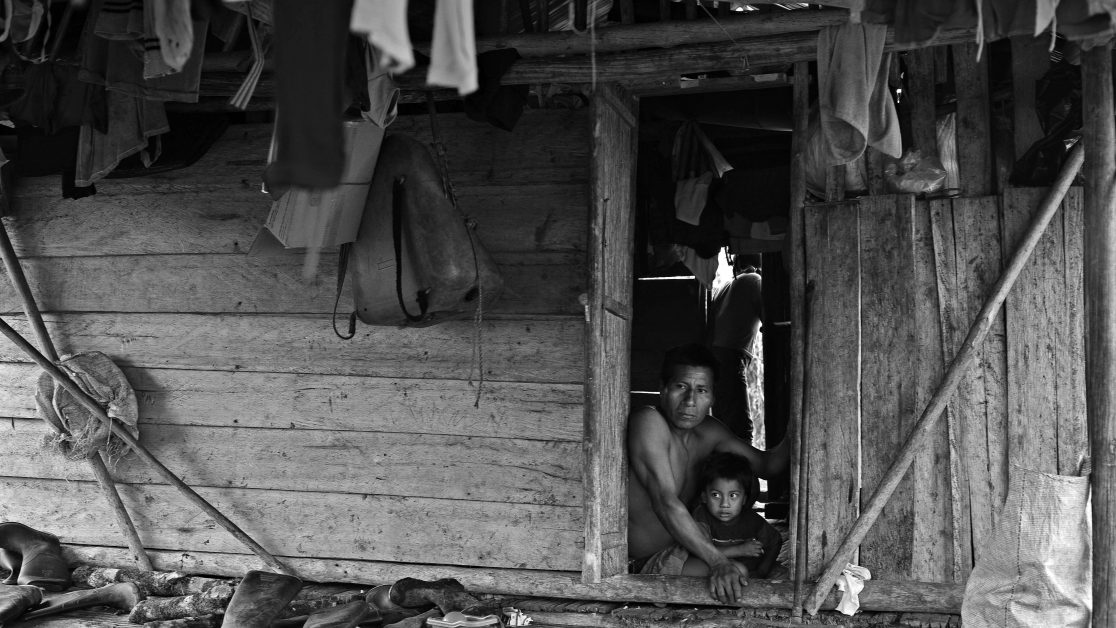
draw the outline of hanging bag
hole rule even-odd
[[[503,281],[495,264],[462,214],[446,195],[441,174],[430,152],[424,144],[407,135],[391,134],[384,139],[356,241],[343,250],[338,282],[343,282],[346,265],[352,275],[355,310],[350,319],[350,337],[357,318],[368,325],[425,326],[470,315],[482,298],[485,309],[502,293]]]

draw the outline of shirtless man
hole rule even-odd
[[[662,573],[654,567],[677,544],[709,566],[709,593],[722,603],[730,604],[740,599],[749,574],[743,565],[730,559],[717,549],[691,517],[687,506],[697,491],[697,465],[713,451],[729,451],[746,457],[757,475],[767,477],[785,470],[789,461],[786,441],[766,453],[737,438],[722,423],[707,415],[713,403],[713,389],[718,373],[718,365],[710,350],[702,345],[687,345],[667,351],[660,376],[661,384],[659,404],[636,409],[630,416],[627,441],[629,457],[629,555],[634,567],[644,568],[643,573]]]

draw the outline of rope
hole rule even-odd
[[[468,381],[472,385],[474,368],[478,374],[478,378],[474,407],[478,407],[484,383],[483,338],[483,308],[484,298],[483,283],[479,268],[476,246],[476,238],[475,234],[476,222],[465,214],[460,208],[449,172],[445,148],[441,138],[433,92],[427,90],[426,95],[428,113],[430,120],[433,146],[437,157],[445,195],[461,215],[467,230],[474,264],[475,282],[477,291],[476,306],[473,319],[474,327],[473,347]]]

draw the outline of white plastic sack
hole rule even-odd
[[[1009,491],[995,530],[967,583],[962,608],[962,623],[967,628],[1088,627],[1091,614],[1091,529],[1087,506],[1089,478],[1042,473],[1013,466],[1010,472]]]

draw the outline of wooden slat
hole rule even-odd
[[[1005,497],[1007,485],[1006,449],[1006,390],[1005,335],[1002,311],[979,351],[978,363],[970,376],[962,382],[950,407],[959,428],[957,438],[961,456],[964,461],[970,511],[974,560],[980,560],[981,552],[992,534],[995,516]],[[953,285],[945,290],[939,285],[943,298],[942,308],[951,308],[948,329],[943,328],[944,351],[948,361],[952,359],[1001,269],[1001,253],[998,202],[994,197],[971,199],[954,199],[953,204]],[[951,298],[948,302],[943,299],[946,294]],[[963,562],[964,577],[968,574]]]
[[[588,178],[588,115],[585,110],[548,109],[526,109],[512,132],[469,119],[462,113],[439,113],[439,127],[443,136],[450,175],[455,185],[525,185],[551,183],[586,182]],[[99,193],[131,193],[169,191],[199,185],[259,190],[270,141],[271,124],[233,125],[204,157],[187,169],[158,173],[139,179],[107,179],[97,183]],[[431,142],[429,117],[421,114],[399,116],[391,127],[391,132],[412,134],[424,142]],[[57,178],[38,178],[19,182],[19,194],[58,195]],[[245,171],[255,173],[250,179]]]
[[[806,395],[806,408],[811,428],[810,449],[804,453],[809,465],[807,551],[808,577],[816,577],[856,518],[859,503],[858,468],[859,331],[859,258],[857,246],[858,206],[854,202],[807,206],[805,240],[807,263],[806,276],[814,285],[814,294],[809,313]]]
[[[1058,328],[1066,324],[1068,318],[1064,278],[1063,220],[1060,214],[1055,216],[1039,241],[1031,259],[1023,269],[1005,304],[1007,340],[1007,440],[1009,464],[1047,473],[1057,473],[1058,449],[1050,445],[1058,442],[1057,431],[1060,418],[1058,403],[1062,374],[1058,372]],[[1043,188],[1011,189],[1005,191],[1002,202],[1004,251],[1014,251],[1046,192]]]
[[[910,124],[913,146],[926,154],[939,155],[937,144],[935,104],[934,48],[920,48],[904,53],[907,69],[907,85],[908,91],[904,94],[910,116]]]
[[[1047,39],[1028,36],[1019,36],[1010,38],[1011,53],[1014,153],[1015,159],[1019,159],[1030,148],[1032,144],[1043,137],[1035,102],[1036,82],[1046,73],[1050,66],[1050,56]]]
[[[235,316],[179,314],[71,314],[46,316],[46,324],[61,353],[101,350],[122,365],[142,367],[353,375],[460,380],[474,376],[474,322],[454,321],[421,329],[359,326],[354,340],[340,340],[334,335],[326,318],[293,316]],[[484,362],[485,380],[581,384],[584,376],[583,319],[574,317],[484,321]],[[9,343],[0,343],[0,362],[23,362],[27,358]],[[21,318],[9,317],[7,322],[28,338],[28,326]]]
[[[371,584],[391,583],[406,576],[426,580],[450,577],[459,580],[469,591],[528,597],[554,597],[567,599],[711,606],[723,606],[709,595],[707,579],[698,577],[667,577],[622,575],[594,584],[581,584],[579,573],[520,569],[474,568],[443,565],[380,562],[342,559],[318,560],[284,556],[284,562],[294,568],[304,579],[319,582],[341,582]],[[861,610],[871,611],[960,613],[964,589],[962,585],[925,582],[892,582],[868,580],[860,594]],[[263,565],[251,555],[208,552],[189,553],[153,551],[151,556],[159,569],[239,577],[248,569],[261,569]],[[738,605],[747,608],[790,608],[793,584],[785,581],[751,580]],[[109,567],[118,567],[128,562],[123,552],[112,547],[63,545],[63,553],[70,561]],[[834,608],[841,597],[835,589],[821,607],[827,610]]]
[[[635,208],[635,173],[637,142],[638,103],[615,85],[599,86],[593,101],[592,201],[590,221],[589,258],[591,281],[587,313],[588,341],[586,360],[585,453],[583,462],[585,483],[585,551],[581,577],[587,583],[627,572],[627,478],[624,465],[625,429],[630,400],[630,360]]]
[[[948,421],[940,421],[926,448],[918,453],[912,464],[911,479],[915,488],[912,494],[912,557],[909,577],[916,580],[940,582],[954,582],[954,527],[950,475],[950,452],[948,438]],[[918,202],[914,212],[913,284],[914,302],[913,322],[915,335],[914,341],[915,407],[918,413],[925,408],[942,380],[944,364],[942,349],[939,299],[930,202]]]
[[[299,252],[275,257],[252,257],[244,255],[155,255],[24,259],[22,264],[40,309],[49,312],[154,312],[171,313],[183,311],[202,313],[319,313],[327,322],[336,298],[336,256],[324,256],[310,279],[303,278],[305,256]],[[586,288],[582,253],[502,253],[493,255],[505,284],[503,295],[485,312],[491,314],[579,314],[582,308],[577,298]],[[0,283],[0,310],[19,310],[19,297],[10,286]],[[337,310],[342,318],[353,309],[350,277]]]
[[[201,488],[198,492],[276,555],[285,556],[423,562],[479,566],[569,570],[580,566],[582,525],[580,508],[330,493]],[[4,478],[0,480],[0,520],[16,520],[57,533],[66,544],[100,545],[119,536],[94,483],[36,479]],[[154,550],[240,552],[242,545],[186,501],[172,487],[159,485],[120,485],[120,493],[135,521],[145,546]]]
[[[1084,323],[1083,266],[1083,196],[1081,188],[1071,188],[1062,204],[1065,261],[1063,277],[1067,310],[1065,319],[1056,324],[1057,338],[1056,371],[1068,385],[1058,388],[1058,474],[1075,475],[1079,473],[1081,456],[1089,452],[1088,430],[1086,424]]]
[[[583,415],[583,386],[576,384],[539,384],[489,381],[482,386],[479,404],[475,407],[477,384],[461,380],[391,379],[355,376],[129,368],[122,369],[137,395],[141,422],[218,427],[283,428],[306,430],[342,430],[514,438],[581,443]],[[0,364],[0,417],[35,418],[34,390],[40,370],[32,364]]]
[[[859,224],[861,361],[860,366],[861,389],[860,410],[862,505],[881,480],[904,442],[915,419],[915,320],[913,217],[914,204],[912,196],[878,196],[861,199]],[[890,499],[872,530],[859,547],[861,564],[872,565],[873,577],[883,579],[906,579],[912,567],[913,495],[912,474],[908,472],[906,478]]]
[[[961,313],[957,303],[959,299],[957,248],[955,242],[953,205],[951,200],[929,200],[934,255],[933,260],[937,285],[940,328],[941,356],[948,362],[955,356],[960,342],[958,329],[966,323],[957,320]],[[966,459],[962,447],[962,440],[966,435],[957,406],[959,401],[947,407],[947,441],[949,452],[949,477],[951,506],[953,563],[952,570],[955,581],[964,581],[972,568],[972,510],[970,500],[969,469],[975,462]]]
[[[991,148],[992,141],[990,115],[987,50],[980,60],[976,60],[977,46],[974,42],[951,46],[957,98],[957,158],[961,193],[965,196],[975,196],[993,193],[993,178]]]
[[[242,253],[248,251],[271,207],[268,197],[247,187],[198,183],[198,188],[179,191],[148,186],[133,194],[126,190],[114,192],[111,185],[94,196],[76,200],[61,199],[55,188],[47,195],[24,193],[13,198],[14,215],[3,218],[19,256],[67,257],[72,256],[221,253]],[[483,245],[492,253],[557,251],[585,251],[588,190],[584,183],[493,186],[461,185],[455,187],[461,209],[478,223],[477,232]],[[241,167],[242,176],[253,176],[253,170]],[[44,178],[53,187],[57,187],[55,178]]]
[[[141,429],[141,443],[191,487],[219,487],[386,495],[569,506],[581,505],[581,485],[580,444],[499,438],[314,430],[223,428],[175,425],[146,422]],[[94,481],[88,466],[70,461],[40,446],[48,430],[39,420],[25,419],[0,423],[0,455],[5,461],[5,476]],[[113,475],[117,482],[131,484],[163,484],[160,476],[135,456],[129,456],[115,465]]]

